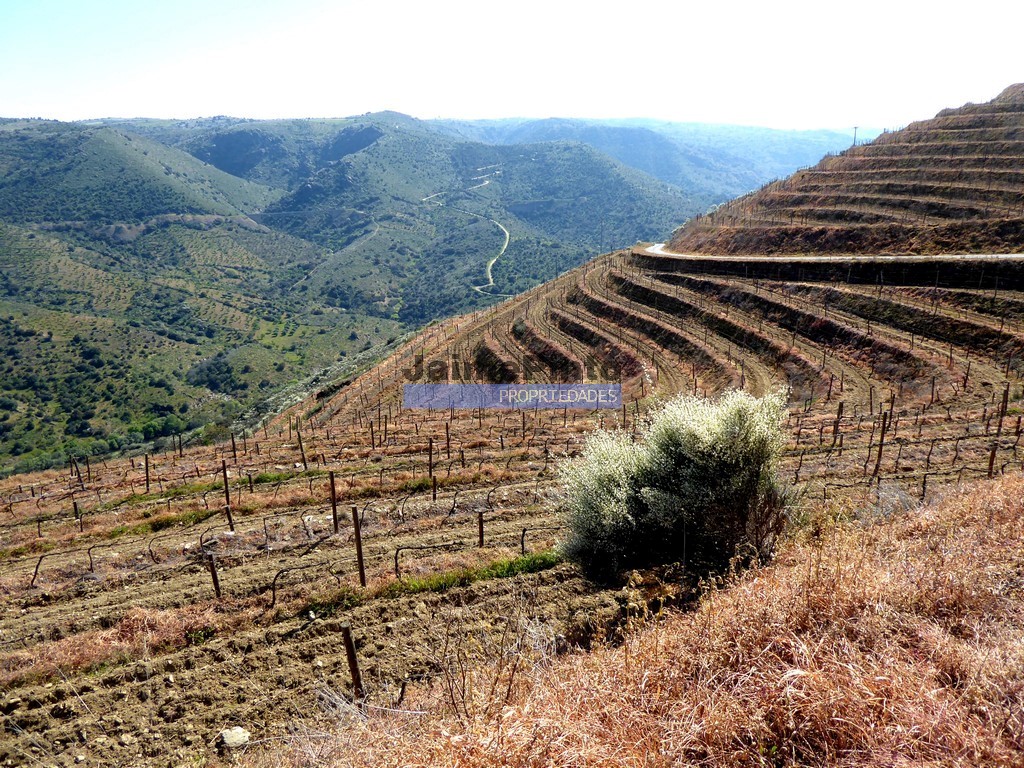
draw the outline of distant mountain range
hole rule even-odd
[[[102,453],[187,431],[195,439],[216,437],[245,410],[267,411],[271,396],[320,369],[348,370],[381,354],[388,341],[439,317],[480,307],[554,277],[597,253],[641,240],[664,239],[690,216],[848,144],[848,136],[706,126],[576,121],[423,122],[393,112],[344,119],[257,121],[222,117],[185,121],[137,119],[62,123],[36,120],[0,119],[0,341],[6,353],[0,372],[0,461],[6,470],[46,466],[73,454]]]
[[[704,209],[748,192],[770,180],[786,176],[799,168],[815,164],[824,156],[847,148],[853,143],[851,133],[828,130],[791,131],[751,127],[642,120],[611,120],[605,121],[551,118],[542,120],[432,121],[439,129],[464,138],[494,144],[512,144],[554,141],[578,141],[589,145],[622,163],[680,188]],[[868,139],[878,134],[862,131],[859,138]]]

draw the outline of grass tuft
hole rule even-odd
[[[110,530],[106,535],[108,539],[116,539],[128,535],[145,535],[177,526],[192,526],[220,513],[218,509],[193,509],[176,514],[162,515],[134,525],[119,525]]]
[[[552,551],[529,554],[510,559],[501,560],[476,568],[466,568],[435,573],[422,577],[412,577],[386,584],[374,594],[378,597],[393,597],[428,592],[442,593],[451,589],[468,586],[477,581],[498,578],[507,578],[522,574],[533,573],[553,567],[561,561],[560,555]]]

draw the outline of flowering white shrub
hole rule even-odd
[[[785,399],[780,393],[759,398],[733,390],[712,401],[685,396],[672,400],[650,417],[637,443],[621,432],[596,432],[586,442],[581,456],[561,469],[567,538],[562,543],[562,553],[593,576],[608,577],[626,568],[678,561],[701,573],[723,568],[737,554],[749,559],[768,558],[785,521],[785,497],[775,478],[775,466],[785,441],[781,426],[785,413]]]

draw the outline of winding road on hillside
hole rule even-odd
[[[492,269],[497,260],[506,252],[510,242],[510,231],[498,221],[477,213],[453,206],[448,206],[453,210],[488,221],[498,227],[504,234],[504,242],[498,253],[486,263],[485,270],[487,282],[483,284],[471,286],[473,290],[479,293],[492,296],[507,298],[511,297],[511,294],[504,294],[494,293],[487,289],[493,288],[494,284]],[[500,171],[491,171],[493,172],[470,178],[471,181],[480,181],[480,182],[461,191],[471,191],[491,184],[489,177],[500,173]],[[445,206],[443,202],[433,199],[450,193],[444,191],[425,196],[420,202],[433,202],[439,206]],[[493,168],[500,168],[500,163],[475,169],[479,172]]]
[[[487,283],[477,286],[472,286],[473,289],[479,293],[496,296],[507,297],[511,295],[505,294],[497,294],[484,289],[492,288],[494,284],[492,273],[493,266],[496,262],[506,251],[510,242],[510,231],[497,221],[493,219],[486,219],[501,229],[504,234],[505,238],[504,242],[499,252],[486,263],[485,272],[487,279]],[[486,218],[462,209],[456,209],[468,214]]]

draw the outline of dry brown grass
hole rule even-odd
[[[935,505],[889,519],[857,521],[831,510],[803,528],[774,564],[707,593],[693,612],[675,615],[631,635],[623,645],[552,660],[535,654],[527,674],[511,686],[468,685],[465,701],[453,700],[444,682],[418,690],[402,706],[425,714],[394,713],[371,709],[366,720],[350,712],[330,734],[305,730],[284,748],[251,757],[251,765],[595,766],[744,765],[1023,765],[1024,754],[1024,478],[1014,476],[947,497]],[[481,681],[509,674],[506,665],[474,669]],[[498,690],[502,707],[486,706]]]
[[[115,625],[106,629],[88,631],[54,639],[34,646],[29,650],[17,650],[0,655],[0,690],[33,681],[89,670],[94,670],[135,660],[148,660],[152,655],[180,648],[192,643],[200,643],[240,622],[238,615],[217,614],[210,604],[170,610],[162,610],[131,607]]]

